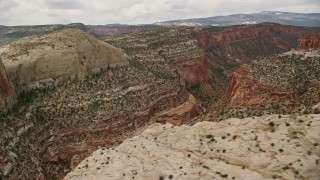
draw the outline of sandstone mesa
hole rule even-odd
[[[27,89],[41,86],[38,82],[50,82],[60,78],[77,77],[82,78],[88,75],[99,72],[104,69],[117,67],[118,66],[124,66],[128,64],[125,53],[121,50],[101,41],[100,41],[80,30],[76,29],[66,29],[54,32],[47,35],[26,37],[12,43],[2,52],[1,56],[8,72],[9,77],[15,86],[27,86]]]

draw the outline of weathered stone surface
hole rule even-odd
[[[16,101],[16,97],[15,93],[14,88],[8,77],[6,70],[0,58],[0,111],[11,107]]]
[[[99,72],[101,69],[105,69],[109,67],[113,67],[127,65],[126,55],[119,49],[100,41],[80,30],[74,29],[64,29],[66,30],[57,31],[47,35],[39,36],[31,36],[23,38],[9,45],[9,47],[1,56],[6,67],[10,78],[15,85],[39,86],[39,82],[45,82],[51,79],[57,78],[76,77],[83,77],[87,75]]]
[[[175,127],[169,124],[162,125],[158,124],[152,125],[140,135],[124,141],[121,145],[114,149],[103,148],[96,151],[89,157],[80,163],[75,170],[67,175],[64,179],[161,179],[204,179],[221,178],[236,179],[318,179],[320,170],[319,165],[320,115],[272,115],[254,118],[238,119],[234,118],[219,122],[201,122],[191,127],[186,125]]]

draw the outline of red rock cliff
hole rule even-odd
[[[320,30],[319,32],[311,33],[299,39],[298,44],[298,49],[304,49],[319,48],[320,46]]]
[[[188,100],[186,102],[175,108],[173,108],[159,115],[158,118],[162,120],[163,121],[169,122],[175,125],[180,125],[190,120],[195,117],[196,117],[200,115],[200,106],[198,100],[192,95],[190,95]]]
[[[231,27],[221,31],[215,32],[203,31],[199,31],[196,36],[198,42],[201,48],[207,53],[210,63],[219,66],[226,68],[230,67],[234,67],[244,62],[261,57],[271,56],[278,53],[282,53],[296,47],[299,38],[304,35],[316,30],[312,28],[306,28],[269,23],[261,23],[263,24],[241,26],[239,27]]]
[[[178,72],[179,76],[179,81],[180,83],[188,86],[192,86],[194,85],[208,82],[211,78],[210,72],[209,71],[207,67],[207,59],[205,56],[201,56],[201,57],[189,59],[179,60],[175,63],[175,66]]]
[[[292,92],[290,92],[275,88],[261,83],[250,75],[249,71],[246,67],[242,66],[230,74],[229,79],[229,83],[228,88],[226,93],[226,97],[227,107],[244,107],[250,105],[254,105],[275,102],[284,101],[286,100],[293,101],[293,96]]]

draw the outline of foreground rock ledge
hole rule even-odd
[[[140,135],[124,141],[121,145],[114,149],[103,148],[96,151],[89,157],[83,161],[71,172],[64,179],[158,179],[162,178],[167,179],[261,179],[317,179],[320,174],[319,158],[320,152],[320,115],[310,114],[308,115],[272,115],[254,118],[238,119],[234,118],[219,122],[201,122],[193,126],[178,126],[156,124],[152,125]]]

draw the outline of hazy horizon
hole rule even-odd
[[[157,22],[167,21],[180,19],[203,18],[217,16],[222,16],[234,14],[243,14],[258,13],[264,11],[278,11],[298,13],[320,13],[320,3],[316,0],[285,0],[280,2],[276,0],[270,0],[266,2],[262,0],[228,0],[224,1],[212,0],[160,0],[156,1],[146,0],[133,0],[129,2],[122,0],[112,1],[114,0],[92,0],[90,1],[82,0],[0,0],[0,10],[2,14],[0,17],[0,25],[12,26],[21,25],[34,25],[57,24],[81,23],[89,25],[120,24],[128,24],[132,25],[143,24],[151,24]]]

